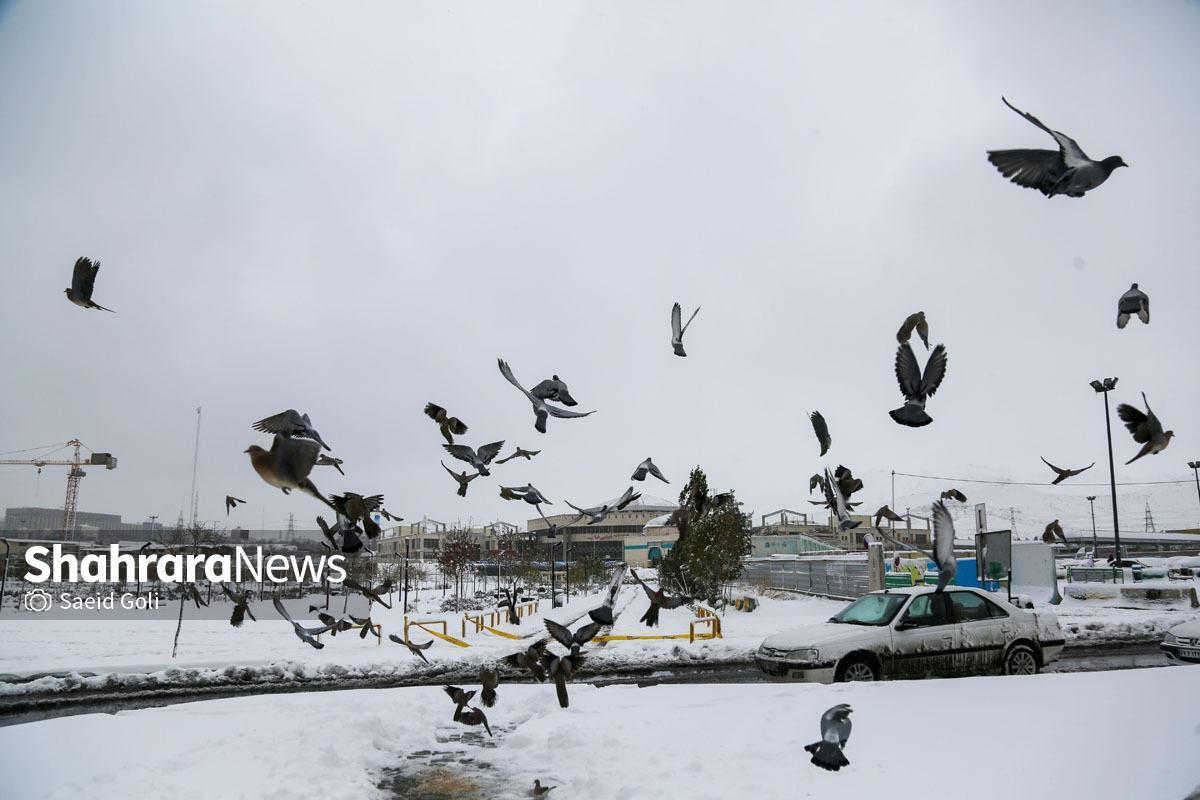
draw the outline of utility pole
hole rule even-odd
[[[1145,532],[1156,532],[1155,524],[1153,520],[1151,508],[1149,502],[1147,501],[1145,509],[1145,518],[1144,522],[1145,528]]]
[[[1087,496],[1091,512],[1093,532],[1093,547],[1092,554],[1093,560],[1098,554],[1098,549],[1095,517],[1094,506],[1094,502],[1097,496]]]
[[[198,451],[200,439],[201,415],[202,411],[201,407],[197,407],[196,412],[197,416],[196,425],[196,430],[190,498],[191,500],[191,523],[194,527],[197,517],[196,479],[198,462]]]
[[[1113,377],[1100,380],[1094,380],[1089,383],[1093,389],[1104,396],[1105,417],[1110,471],[1110,483],[1113,519],[1114,547],[1114,563],[1120,568],[1121,554],[1119,532],[1119,525],[1115,484],[1115,468],[1112,448],[1111,427],[1108,394],[1117,384],[1118,378]]]
[[[1198,500],[1200,500],[1200,460],[1188,462],[1188,466],[1193,469],[1194,477],[1196,483]]]

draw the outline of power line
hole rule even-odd
[[[906,473],[895,471],[894,475],[909,477],[934,480],[969,483],[1000,485],[1035,486],[1048,486],[1053,485],[1045,481],[1030,482],[1026,481],[988,480],[957,477],[936,476]],[[1191,483],[1191,479],[1184,480],[1151,481],[1135,482],[1118,482],[1116,486],[1172,485],[1176,484]],[[1074,487],[1095,486],[1109,486],[1109,482],[1097,483],[1073,482],[1069,485]]]

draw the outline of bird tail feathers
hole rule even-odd
[[[824,740],[806,746],[805,750],[812,755],[811,763],[829,771],[837,771],[850,763],[838,745]]]

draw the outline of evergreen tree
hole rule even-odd
[[[719,598],[725,584],[737,579],[743,572],[742,558],[751,552],[751,519],[740,511],[734,493],[723,493],[720,503],[709,493],[706,475],[698,465],[692,471],[679,497],[680,507],[674,514],[674,522],[679,532],[679,539],[663,559],[659,569],[660,581],[668,588],[710,603]]]

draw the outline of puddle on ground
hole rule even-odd
[[[497,771],[489,761],[475,757],[474,752],[496,748],[498,738],[517,726],[493,726],[494,737],[489,737],[482,728],[466,728],[449,734],[439,730],[436,741],[447,748],[414,751],[405,755],[401,764],[383,771],[378,787],[394,800],[491,800],[524,796],[519,789]]]

